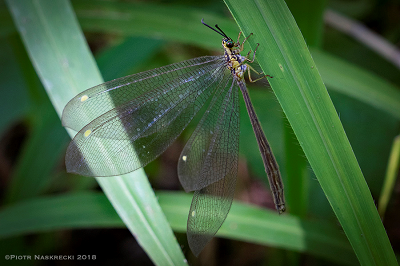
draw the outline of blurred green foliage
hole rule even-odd
[[[64,234],[54,230],[83,228],[124,227],[105,199],[97,194],[91,193],[97,186],[93,179],[74,176],[65,173],[63,158],[69,139],[58,118],[46,94],[26,52],[5,3],[0,3],[0,60],[2,67],[0,73],[1,94],[0,101],[0,156],[2,162],[0,168],[2,205],[0,216],[11,220],[7,225],[12,229],[0,233],[2,254],[57,254],[68,250],[68,242],[61,246],[55,245],[60,239],[69,240]],[[360,43],[323,23],[323,13],[326,8],[331,8],[357,20],[377,32],[385,39],[398,44],[400,39],[400,4],[395,1],[326,1],[308,0],[303,3],[287,0],[288,4],[312,52],[336,109],[373,196],[377,200],[380,195],[393,139],[399,134],[399,123],[400,115],[391,102],[362,96],[362,79],[359,92],[344,92],[338,79],[354,75],[355,79],[367,76],[380,86],[373,89],[386,95],[395,103],[399,94],[400,80],[399,69]],[[76,1],[72,4],[104,79],[109,80],[140,71],[202,55],[220,53],[220,38],[202,26],[197,19],[203,17],[211,23],[218,23],[230,36],[239,30],[234,27],[229,13],[222,2],[210,1],[157,1],[147,4],[130,1]],[[303,154],[278,103],[271,92],[262,87],[250,92],[261,123],[266,131],[284,175],[288,174],[284,160],[294,155],[293,164],[300,164],[301,175],[307,176],[307,184],[300,184],[307,193],[298,203],[302,210],[292,212],[302,218],[293,222],[303,223],[310,234],[329,235],[327,242],[336,247],[327,245],[316,251],[309,247],[291,246],[287,243],[276,243],[247,240],[251,242],[272,245],[265,256],[265,248],[254,248],[254,253],[251,257],[237,250],[248,250],[253,247],[242,243],[222,241],[214,243],[215,251],[207,250],[208,254],[215,252],[216,263],[223,265],[248,257],[244,265],[255,263],[272,263],[290,265],[321,265],[352,264],[356,262],[349,245],[337,227],[334,214],[311,170],[306,164]],[[240,143],[241,163],[238,194],[242,198],[249,198],[248,194],[259,189],[250,189],[254,184],[247,176],[257,177],[266,185],[266,176],[244,105],[241,101],[241,136]],[[82,190],[86,192],[79,200],[88,199],[87,211],[96,208],[86,220],[81,218],[86,209],[71,213],[68,222],[62,223],[57,211],[60,195],[67,198],[62,204],[79,204],[74,195],[69,200],[68,195]],[[397,232],[400,217],[396,211],[399,206],[398,192],[392,196],[398,201],[390,201],[387,210],[388,221],[386,228],[396,253],[399,252],[400,236]],[[154,187],[176,187],[176,180],[168,182],[161,180],[168,155],[164,155],[148,168]],[[29,216],[36,224],[31,228],[22,227],[32,220],[23,220],[27,210],[38,208],[41,204],[50,208],[45,222],[30,212]],[[173,228],[181,232],[186,215],[174,217],[161,200],[161,204],[169,220],[182,216],[180,221],[171,222]],[[181,137],[177,146],[182,147],[197,123],[195,119]],[[327,226],[316,233],[312,231],[313,223]],[[333,71],[324,68],[337,61],[335,75],[329,76]],[[286,150],[284,141],[293,140],[293,147]],[[34,238],[27,241],[23,235],[37,233]],[[315,243],[326,243],[316,236]],[[170,208],[184,208],[177,203]],[[184,25],[182,32],[173,29]],[[245,237],[229,236],[230,238],[249,239]],[[178,235],[178,239],[185,245],[185,240]],[[282,251],[284,255],[277,248],[297,251]],[[333,252],[343,253],[344,259]],[[343,250],[335,249],[342,245]]]

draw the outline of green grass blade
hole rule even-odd
[[[397,136],[393,142],[392,149],[390,155],[386,173],[382,190],[379,201],[378,210],[381,217],[383,219],[388,204],[393,191],[397,176],[398,176],[400,165],[400,136]]]
[[[326,53],[312,48],[312,55],[324,82],[329,89],[334,90],[343,94],[359,100],[388,113],[399,119],[400,119],[400,88],[377,76],[373,73],[358,67]]]
[[[30,200],[18,202],[3,208],[0,212],[1,221],[0,238],[4,239],[21,235],[57,230],[79,228],[123,227],[124,224],[115,211],[109,201],[103,194],[97,193],[78,193],[74,194],[68,194],[57,196],[38,197]]]
[[[252,1],[226,0],[228,7],[245,35],[254,34],[249,40],[251,46],[256,48],[256,43],[261,43],[256,56],[265,73],[275,76],[269,81],[318,179],[359,260],[362,265],[397,265],[394,254],[368,188],[339,119],[321,78],[298,28],[284,1]]]
[[[15,23],[38,74],[58,114],[60,114],[67,101],[81,91],[103,82],[95,63],[92,55],[89,50],[72,9],[68,2],[63,0],[51,1],[11,1],[7,1]],[[185,260],[172,232],[159,206],[152,190],[142,170],[120,177],[102,178],[96,179],[126,225],[135,236],[140,244],[146,251],[155,264],[161,265],[176,265],[185,264]]]
[[[33,125],[32,130],[28,139],[25,143],[22,155],[19,159],[11,181],[8,187],[6,202],[12,202],[33,197],[41,194],[48,188],[52,178],[52,174],[55,167],[60,161],[65,151],[69,138],[64,129],[59,126],[59,119],[51,105],[48,101],[37,108],[31,115],[36,121]],[[48,158],[45,160],[42,158]]]
[[[284,126],[284,133],[282,137],[284,142],[285,150],[284,154],[285,158],[285,165],[281,166],[282,169],[287,165],[286,169],[281,170],[285,178],[284,181],[285,199],[287,203],[288,211],[293,214],[303,218],[307,216],[309,205],[308,207],[310,184],[309,186],[310,178],[310,173],[308,164],[303,152],[296,138],[293,137],[294,133],[292,127]],[[284,121],[288,124],[287,120]]]
[[[7,67],[2,68],[0,72],[0,83],[2,88],[13,88],[11,89],[2,89],[2,96],[0,99],[0,113],[4,115],[0,115],[0,133],[2,136],[12,123],[24,116],[29,112],[30,101],[28,91],[28,87],[26,83],[26,78],[30,77],[26,72],[28,73],[26,64],[21,63],[21,54],[26,54],[22,52],[15,53],[15,50],[21,50],[17,48],[23,47],[22,42],[20,41],[18,36],[11,36],[5,37],[0,35],[0,57],[3,62],[7,62]],[[0,24],[1,26],[1,19]]]
[[[214,42],[211,40],[217,40],[216,44],[220,47],[221,40],[212,32],[200,23],[202,17],[206,21],[219,21],[220,27],[235,29],[235,25],[228,19],[211,13],[204,12],[199,9],[189,8],[179,5],[160,5],[144,3],[116,2],[94,1],[81,0],[72,2],[82,27],[86,30],[95,31],[102,31],[123,34],[121,35],[144,36],[157,39],[160,38],[171,40],[196,44],[203,47],[207,47]]]
[[[303,1],[291,0],[287,0],[286,2],[300,29],[308,45],[312,47],[321,47],[323,39],[323,33],[324,25],[323,16],[328,0],[307,0]]]
[[[218,233],[219,236],[288,249],[306,253],[335,262],[346,265],[354,265],[357,260],[345,236],[339,232],[335,225],[322,225],[317,222],[305,221],[291,215],[278,215],[275,211],[262,209],[254,206],[234,202],[226,221]],[[0,213],[0,240],[24,234],[67,229],[115,227],[124,227],[123,223],[105,196],[98,193],[77,193],[59,196],[47,197],[42,197],[14,204],[2,209]],[[185,232],[186,228],[187,213],[191,202],[192,195],[185,193],[165,193],[156,193],[160,204],[170,224],[176,231]]]
[[[22,42],[20,38],[17,34],[13,35],[3,39],[1,50],[3,54],[1,56],[8,66],[2,71],[0,79],[3,88],[13,88],[3,90],[0,106],[0,112],[4,115],[0,123],[3,127],[7,124],[7,120],[14,117],[13,123],[15,124],[22,120],[22,117],[17,120],[14,114],[25,110],[24,120],[27,134],[27,139],[23,142],[21,152],[16,163],[13,167],[12,176],[9,182],[2,202],[6,204],[13,201],[17,201],[38,195],[48,188],[54,168],[59,162],[65,150],[65,146],[69,138],[64,129],[59,126],[59,119],[44,90],[38,78]],[[16,63],[19,65],[15,70]],[[41,153],[41,157],[36,155]]]
[[[275,210],[268,210],[234,201],[228,217],[216,235],[219,236],[286,249],[315,255],[321,257],[346,265],[355,265],[356,259],[348,242],[338,230],[336,226],[329,225],[325,225],[315,222],[306,221],[292,215],[278,215]],[[159,197],[159,201],[172,227],[178,231],[184,232],[186,224],[183,218],[186,214],[186,209],[190,204],[191,197],[182,193],[156,193]]]
[[[119,3],[84,1],[73,1],[80,22],[85,30],[93,30],[113,33],[117,32],[123,35],[145,36],[157,38],[161,36],[167,39],[196,45],[209,48],[221,49],[219,36],[202,25],[198,22],[204,17],[205,21],[215,21],[229,35],[237,32],[237,27],[226,19],[191,8],[164,6],[156,6],[147,4]],[[313,48],[312,53],[325,84],[330,88],[374,106],[400,118],[400,97],[399,88],[382,79],[373,73],[366,71],[355,65],[351,64]],[[122,15],[115,18],[115,12]],[[175,16],[171,16],[172,10]],[[145,16],[141,14],[150,14]]]
[[[159,50],[163,41],[148,38],[134,37],[128,37],[121,43],[104,51],[96,56],[96,61],[99,68],[105,81],[107,81],[131,74],[133,68],[144,64],[153,54]],[[133,46],[136,49],[132,50]]]
[[[85,31],[105,32],[113,34],[117,33],[126,36],[145,36],[155,38],[163,38],[208,48],[221,49],[220,38],[213,32],[203,26],[199,21],[204,17],[205,21],[214,21],[228,33],[237,33],[237,26],[229,20],[213,14],[191,8],[168,6],[120,2],[91,1],[84,0],[80,1],[72,1],[80,23]],[[316,49],[312,49],[312,54],[324,82],[328,87],[367,103],[400,118],[400,95],[398,86],[391,84],[373,73],[364,70],[360,67],[336,58]],[[0,12],[0,21],[5,21],[0,27],[0,33],[13,31],[9,27],[10,22],[7,13]],[[121,16],[115,16],[116,12]]]

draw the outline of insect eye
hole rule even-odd
[[[228,48],[232,48],[234,45],[233,41],[228,41],[227,40],[226,45]]]

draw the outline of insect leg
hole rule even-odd
[[[252,35],[254,34],[252,33],[251,33],[245,38],[240,46],[240,52],[243,51],[244,47],[244,44],[248,38]]]
[[[241,30],[238,35],[238,38],[236,44],[238,46],[240,46],[240,37],[242,33]]]
[[[253,63],[255,59],[255,55],[257,50],[259,46],[259,43],[257,43],[257,45],[254,51],[252,60],[251,60],[248,58],[251,51],[250,50],[246,56],[246,61],[251,62],[249,63]]]
[[[246,64],[248,72],[249,81],[252,83],[253,83],[264,78],[268,77],[273,78],[273,77],[267,74],[261,77],[256,79],[257,80],[252,80],[251,75],[251,71],[249,70],[251,70],[256,73],[260,75],[264,73],[260,72],[259,72],[254,69],[251,65],[247,64]]]
[[[260,75],[263,73],[255,70],[252,66],[246,63],[247,69],[248,71],[249,81],[253,83],[263,78],[269,77],[271,78],[273,77],[267,74],[261,77],[256,79],[257,80],[252,80],[251,75],[251,70],[256,73]],[[245,57],[245,61],[241,63],[241,65],[245,62],[253,63],[255,60],[255,55],[257,50],[259,46],[259,43],[257,43],[257,45],[253,53],[253,57],[250,61],[249,57],[251,50],[249,51]],[[245,42],[253,33],[250,34],[250,35],[245,38],[241,45],[240,51],[242,51]],[[240,34],[239,35],[240,37]]]

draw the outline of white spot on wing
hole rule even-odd
[[[87,130],[84,132],[84,136],[87,137],[91,134],[92,131],[91,130]]]
[[[86,101],[89,97],[87,95],[83,95],[80,100],[82,101],[80,102],[82,102]]]

